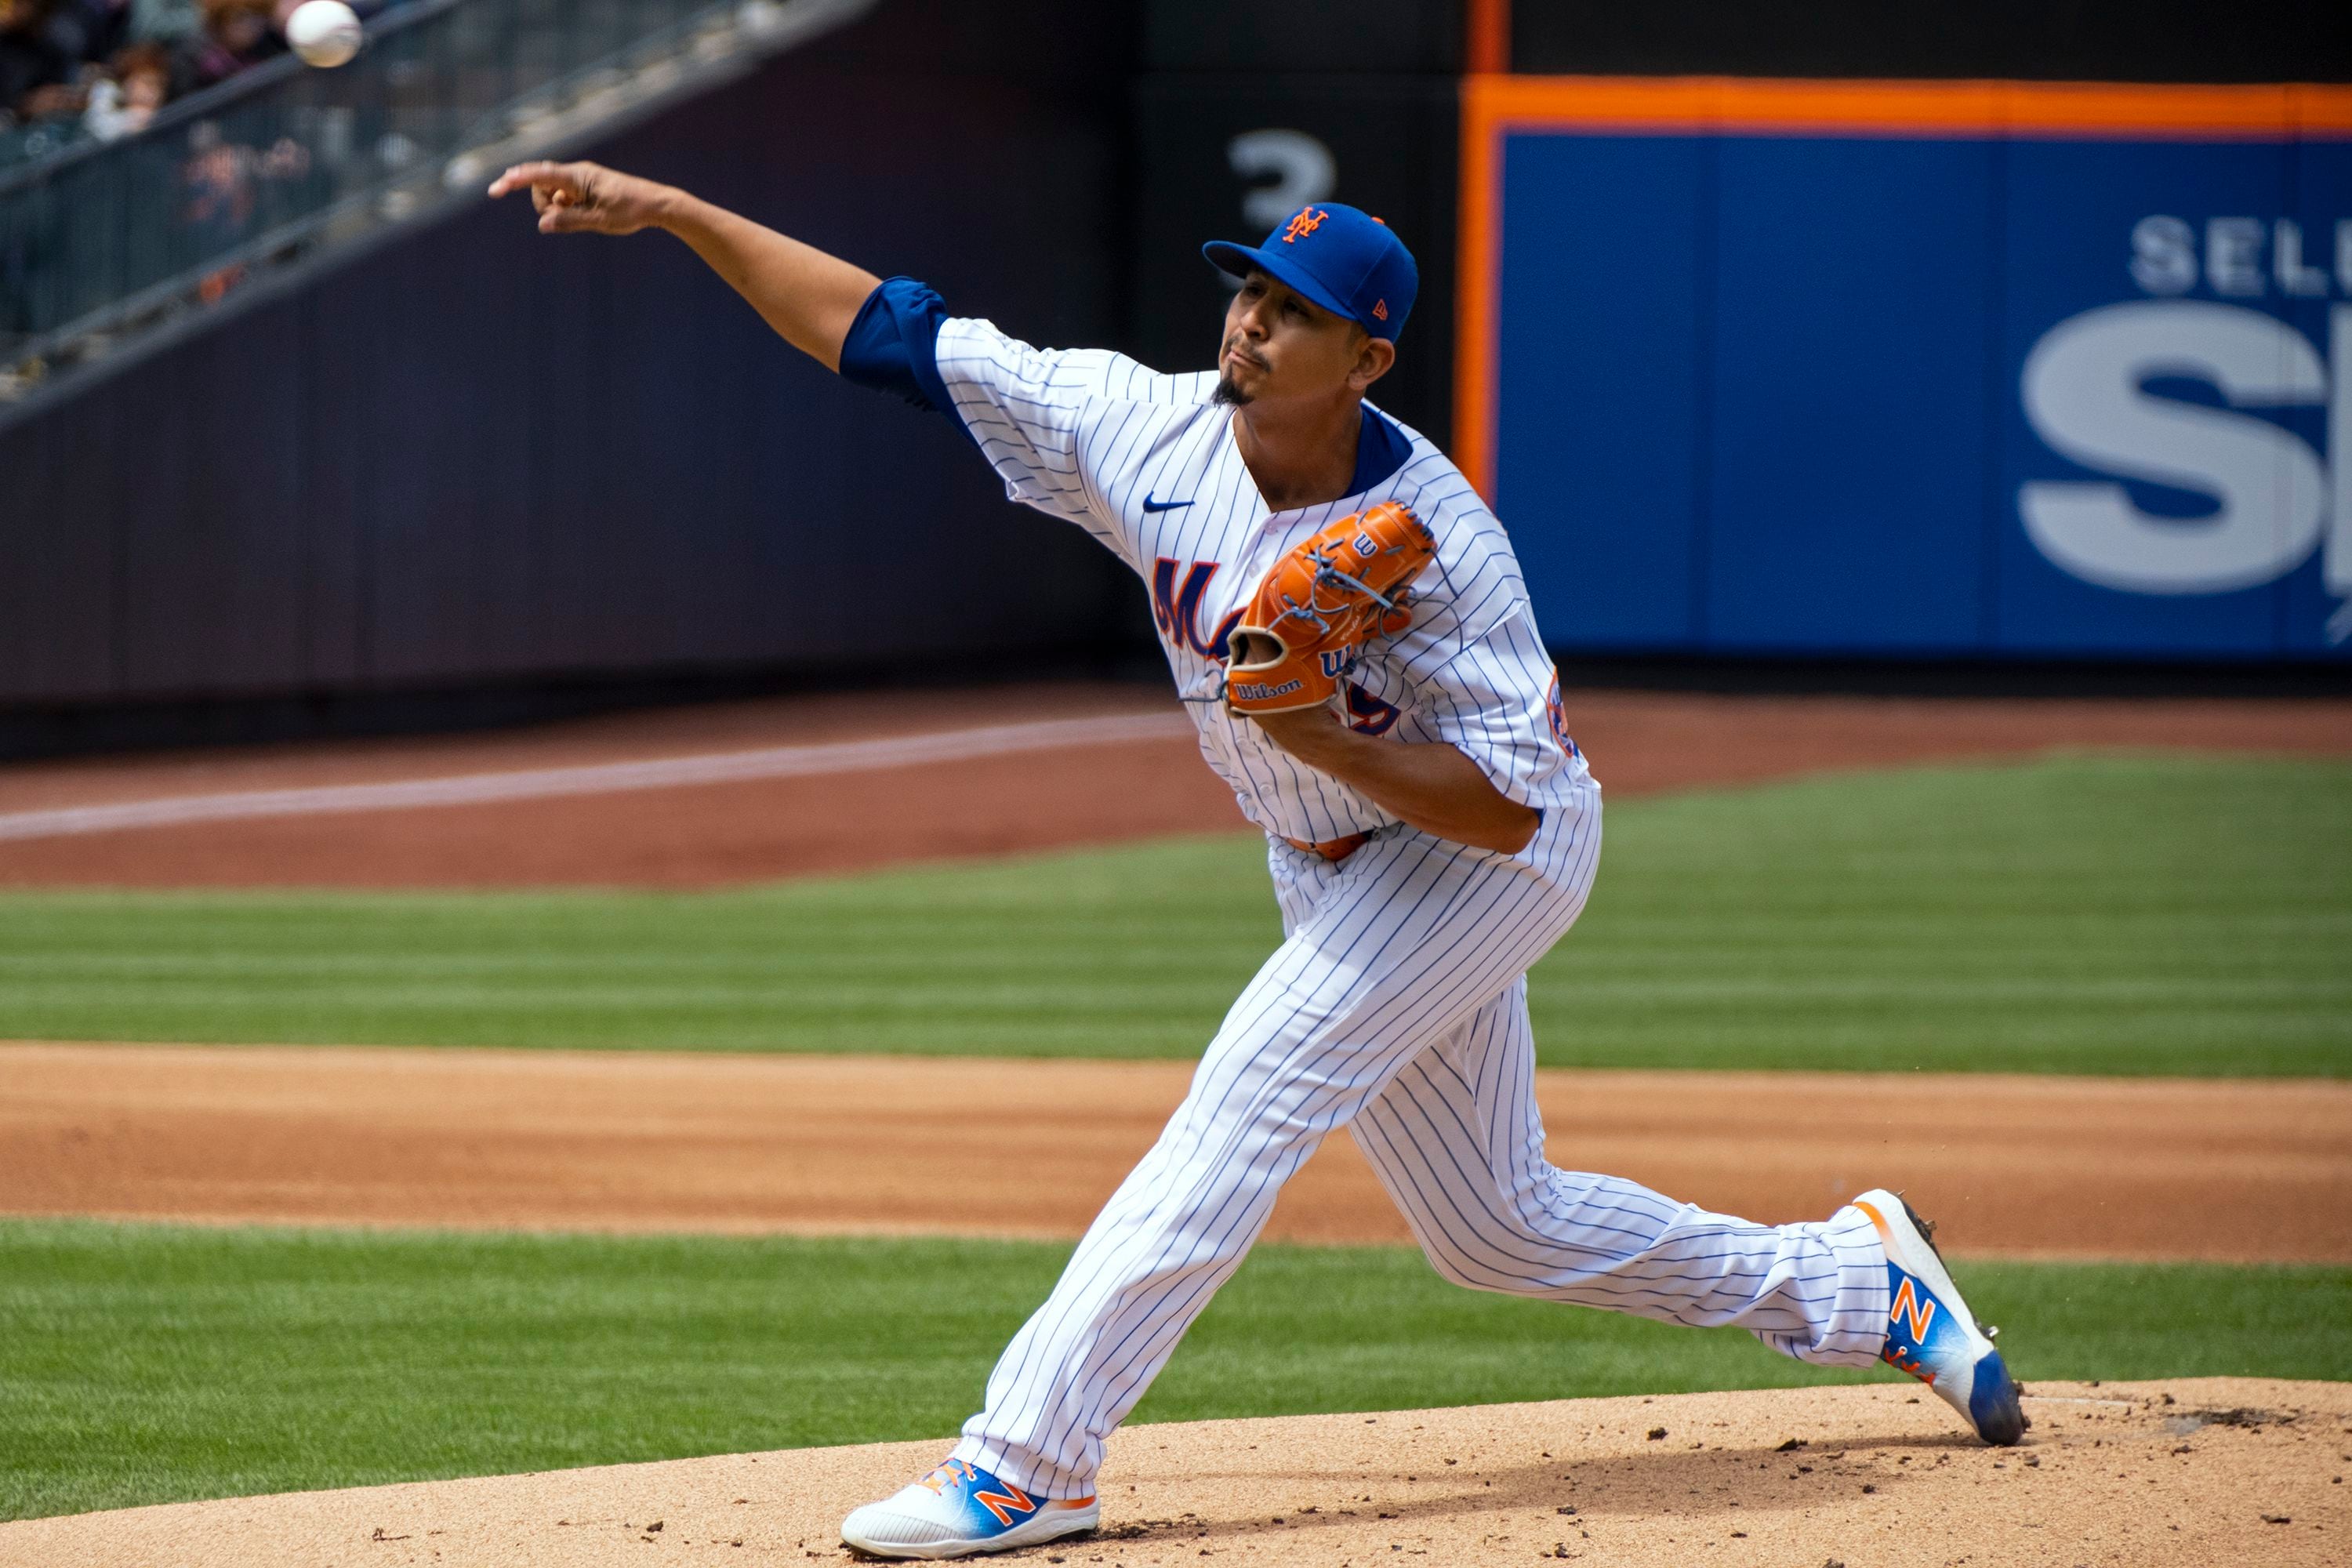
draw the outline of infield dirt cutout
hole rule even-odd
[[[1116,1062],[343,1047],[143,1047],[0,1045],[0,1212],[260,1221],[627,1230],[980,1234],[1076,1237],[1155,1137],[1189,1084],[1191,1061]],[[1555,1164],[1623,1174],[1703,1206],[1771,1222],[1819,1217],[1873,1184],[1904,1188],[1958,1251],[2065,1257],[2352,1262],[2352,1084],[2291,1080],[2200,1081],[1969,1075],[1545,1070],[1536,1079]],[[1406,1242],[1406,1228],[1350,1140],[1333,1136],[1284,1192],[1267,1235],[1311,1243]]]
[[[2046,1384],[2027,1398],[2035,1426],[2018,1449],[1981,1447],[1927,1391],[1902,1384],[1130,1426],[1110,1439],[1098,1532],[985,1561],[1201,1568],[1228,1563],[1366,1568],[1380,1563],[1494,1564],[1569,1560],[1628,1568],[2009,1565],[2342,1564],[2352,1543],[2352,1501],[2336,1479],[2352,1468],[2352,1384],[2199,1378],[2138,1384]],[[182,1504],[0,1524],[0,1563],[14,1568],[372,1564],[478,1568],[848,1561],[836,1528],[850,1507],[896,1489],[945,1455],[943,1438]]]

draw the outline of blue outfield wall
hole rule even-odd
[[[1802,133],[1528,124],[1497,127],[1492,365],[1495,499],[1517,543],[1548,639],[1565,651],[2336,660],[2352,647],[2352,138],[2343,133],[2029,136],[2011,131]]]

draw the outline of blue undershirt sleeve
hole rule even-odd
[[[1356,468],[1350,481],[1349,494],[1357,494],[1371,490],[1401,470],[1412,456],[1412,444],[1396,426],[1368,405],[1362,407]]]
[[[866,298],[845,339],[840,358],[840,375],[857,384],[897,395],[917,407],[949,415],[961,430],[964,426],[937,368],[936,338],[947,313],[939,293],[919,280],[901,276],[886,279]]]

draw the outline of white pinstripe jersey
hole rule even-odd
[[[1568,804],[1589,775],[1560,720],[1556,672],[1538,636],[1516,557],[1503,529],[1451,461],[1418,434],[1398,425],[1412,449],[1400,468],[1367,489],[1319,506],[1272,513],[1255,485],[1233,437],[1231,411],[1212,403],[1215,374],[1162,375],[1110,351],[1039,351],[978,320],[949,318],[937,332],[936,366],[963,423],[1016,500],[1080,525],[1120,556],[1150,587],[1160,642],[1198,730],[1202,753],[1254,823],[1281,837],[1324,842],[1397,820],[1350,787],[1297,762],[1214,700],[1226,628],[1273,562],[1328,522],[1387,500],[1405,503],[1434,531],[1437,559],[1416,583],[1413,626],[1398,638],[1371,646],[1348,681],[1350,721],[1361,731],[1459,747],[1507,797],[1539,809]]]

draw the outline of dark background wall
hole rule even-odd
[[[1450,437],[1455,191],[1463,21],[1456,0],[1357,0],[1351,4],[1263,5],[1262,0],[1146,0],[1131,120],[1137,171],[1129,335],[1138,354],[1158,366],[1195,369],[1212,363],[1228,289],[1198,255],[1206,238],[1261,238],[1274,224],[1268,211],[1313,198],[1343,201],[1381,216],[1413,251],[1421,271],[1420,300],[1401,341],[1397,366],[1373,393],[1375,402],[1443,445]],[[1236,165],[1236,139],[1270,132],[1308,138],[1328,157],[1328,180],[1289,188],[1281,171]],[[1251,196],[1281,189],[1258,208]]]
[[[1376,403],[1444,446],[1452,419],[1454,230],[1459,114],[1455,78],[1438,74],[1210,71],[1149,71],[1133,89],[1133,122],[1140,198],[1135,211],[1129,336],[1138,356],[1163,369],[1202,369],[1213,363],[1229,289],[1199,255],[1206,238],[1261,239],[1269,229],[1275,196],[1345,201],[1381,217],[1413,250],[1420,271],[1419,300],[1401,339],[1396,366],[1371,394]],[[1238,141],[1270,133],[1309,138],[1328,160],[1329,180],[1286,190],[1281,171],[1245,173],[1234,163]],[[1253,208],[1257,193],[1266,193],[1265,207]]]
[[[2250,5],[2229,0],[1973,0],[1953,5],[1888,4],[1884,0],[1645,0],[1639,5],[1595,5],[1559,0],[1515,0],[1510,17],[1511,68],[1530,73],[2011,79],[2161,82],[2242,82],[2352,79],[2352,7],[2325,3]]]
[[[0,746],[26,752],[109,736],[172,738],[171,712],[308,694],[310,718],[331,727],[386,693],[751,669],[822,674],[869,659],[898,672],[1061,644],[1116,649],[1143,612],[1116,564],[1078,532],[1013,506],[949,421],[842,384],[782,343],[683,247],[664,237],[550,241],[515,203],[477,205],[208,321],[201,330],[0,434]],[[1134,20],[1118,8],[1043,0],[985,8],[899,1],[848,31],[583,153],[695,190],[876,268],[925,277],[961,309],[1045,342],[1115,342],[1124,323],[1126,91]],[[157,722],[110,728],[106,714],[137,709]],[[310,721],[280,705],[271,724]]]

